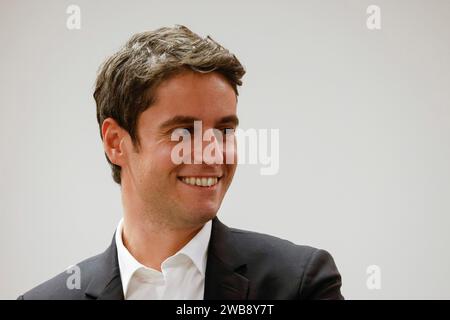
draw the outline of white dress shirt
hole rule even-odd
[[[172,256],[167,258],[161,265],[161,272],[157,270],[147,267],[138,262],[130,253],[124,245],[122,239],[123,219],[121,219],[117,228],[115,239],[117,250],[118,260],[124,296],[125,300],[153,300],[162,299],[166,300],[177,299],[184,300],[188,299],[195,300],[202,300],[204,297],[205,274],[207,257],[207,251],[211,233],[212,222],[208,221],[198,233],[185,246]]]

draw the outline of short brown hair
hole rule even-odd
[[[209,36],[202,38],[184,26],[178,25],[170,28],[166,27],[133,35],[119,51],[107,59],[102,65],[97,76],[94,95],[97,107],[97,119],[100,129],[104,120],[109,117],[113,118],[119,125],[129,133],[134,144],[139,148],[139,139],[137,135],[137,120],[141,113],[151,106],[155,99],[154,92],[158,85],[169,77],[186,70],[204,73],[215,71],[221,73],[228,81],[238,96],[237,86],[242,84],[241,80],[245,72],[244,68],[236,57]],[[120,167],[112,163],[105,153],[106,158],[112,169],[112,175],[115,182],[121,183]]]

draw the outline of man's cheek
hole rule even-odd
[[[140,175],[139,179],[144,180],[145,178],[147,184],[159,184],[163,183],[166,178],[167,173],[174,167],[170,159],[170,151],[164,148],[158,148],[160,149],[155,149],[148,152],[141,158]]]
[[[152,155],[150,155],[153,160],[157,166],[164,167],[169,167],[175,165],[173,161],[172,160],[172,152],[174,147],[171,143],[166,145],[157,147],[154,151]]]
[[[234,139],[230,141],[226,141],[224,148],[224,154],[225,164],[230,165],[235,165],[237,162],[237,145],[235,140]]]

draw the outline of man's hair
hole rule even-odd
[[[191,70],[202,73],[217,72],[223,75],[238,95],[237,86],[243,84],[241,80],[245,72],[244,68],[236,57],[209,36],[202,38],[184,26],[178,25],[170,28],[166,27],[133,35],[119,51],[107,59],[101,66],[97,76],[94,95],[97,107],[97,119],[102,139],[101,127],[104,120],[111,117],[124,129],[129,133],[134,145],[139,149],[139,138],[137,134],[138,117],[155,102],[155,90],[160,83],[170,77],[187,70]],[[112,169],[112,175],[115,182],[121,184],[121,167],[113,164],[105,153],[106,158]]]

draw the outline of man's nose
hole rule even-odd
[[[222,164],[224,156],[223,155],[223,142],[218,130],[210,128],[205,130],[202,135],[202,139],[200,144],[198,140],[196,144],[194,141],[193,151],[194,157],[194,163],[197,164],[205,163],[206,164]]]

